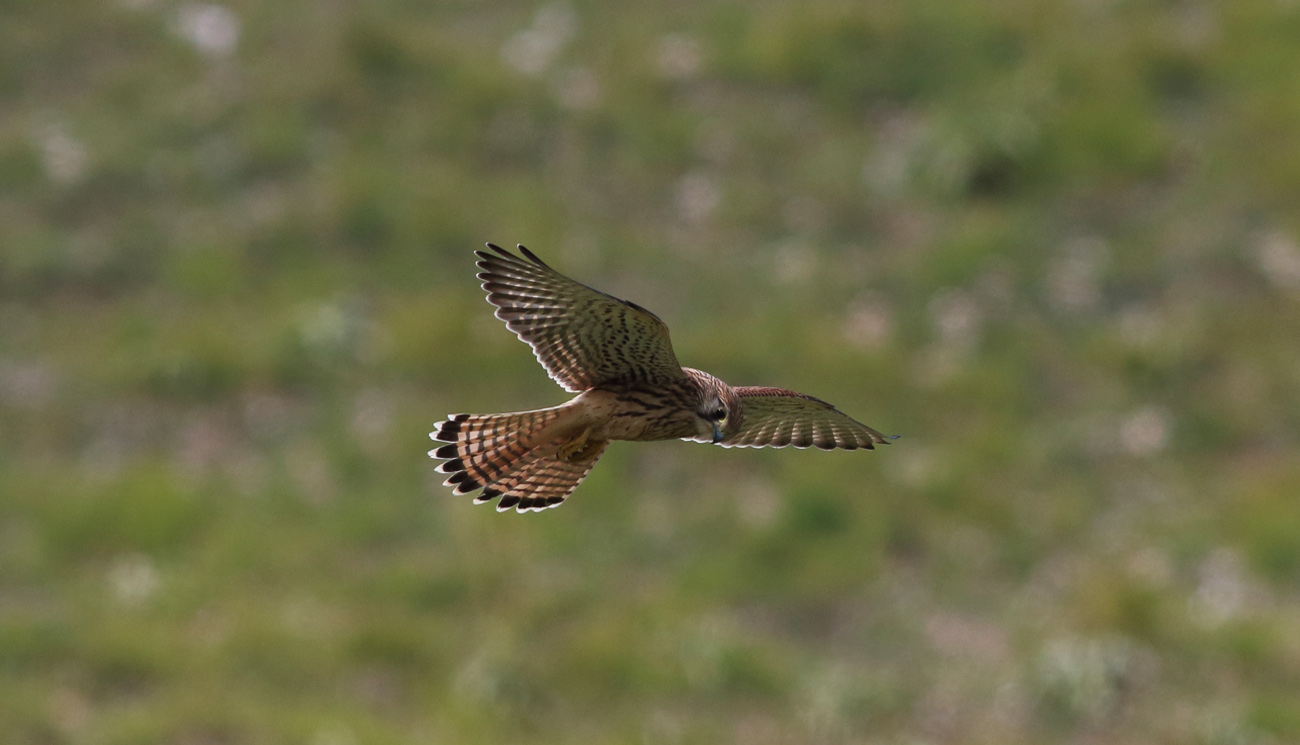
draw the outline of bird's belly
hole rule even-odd
[[[596,439],[615,440],[644,441],[674,439],[689,436],[694,433],[688,423],[685,427],[678,423],[670,421],[650,421],[646,417],[630,415],[612,418],[593,427],[591,436]]]
[[[594,439],[643,441],[673,439],[695,436],[694,413],[676,403],[671,396],[661,396],[651,392],[617,392],[593,389],[581,395],[591,428],[589,436]]]

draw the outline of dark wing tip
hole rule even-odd
[[[489,242],[485,245],[497,255],[476,249],[475,254],[479,259],[476,263],[479,268],[486,270],[491,270],[490,264],[503,258],[511,262],[522,264],[523,259],[511,252],[495,244]],[[522,244],[517,244],[518,249],[528,261],[541,268],[553,271],[548,265]]]
[[[522,244],[517,244],[517,247],[525,257],[537,265],[544,268],[550,268],[547,264],[540,259]]]
[[[489,243],[486,245],[496,253],[492,253],[481,250],[475,250],[474,253],[477,258],[476,265],[479,269],[489,270],[492,264],[500,262],[503,257],[508,260],[519,261],[518,257],[494,244]]]

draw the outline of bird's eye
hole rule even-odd
[[[721,408],[715,410],[712,414],[712,418],[717,421],[721,421],[725,420],[727,415],[725,410]]]

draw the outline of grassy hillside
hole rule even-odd
[[[1283,2],[894,2],[609,3],[571,2],[176,3],[172,0],[10,2],[0,26],[0,733],[13,745],[489,743],[1187,743],[1247,745],[1300,741],[1300,369],[1300,6]],[[537,515],[500,514],[450,495],[426,457],[427,433],[445,414],[553,406],[565,397],[483,303],[470,253],[485,241],[526,244],[560,271],[653,309],[670,324],[679,359],[735,384],[785,385],[826,399],[900,441],[877,452],[731,451],[677,442],[615,445],[565,506]]]

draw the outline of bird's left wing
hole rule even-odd
[[[813,446],[825,450],[838,449],[873,449],[876,444],[889,444],[890,438],[844,414],[825,401],[789,390],[770,387],[738,387],[733,389],[740,398],[743,408],[743,418],[740,430],[727,436],[720,444],[725,447],[786,447],[806,448]]]
[[[477,251],[479,275],[489,303],[499,308],[495,313],[520,339],[529,344],[549,376],[571,393],[609,382],[667,382],[686,378],[671,347],[667,326],[651,312],[635,304],[610,296],[559,274],[520,244],[523,259],[493,244],[487,244],[494,253]]]

